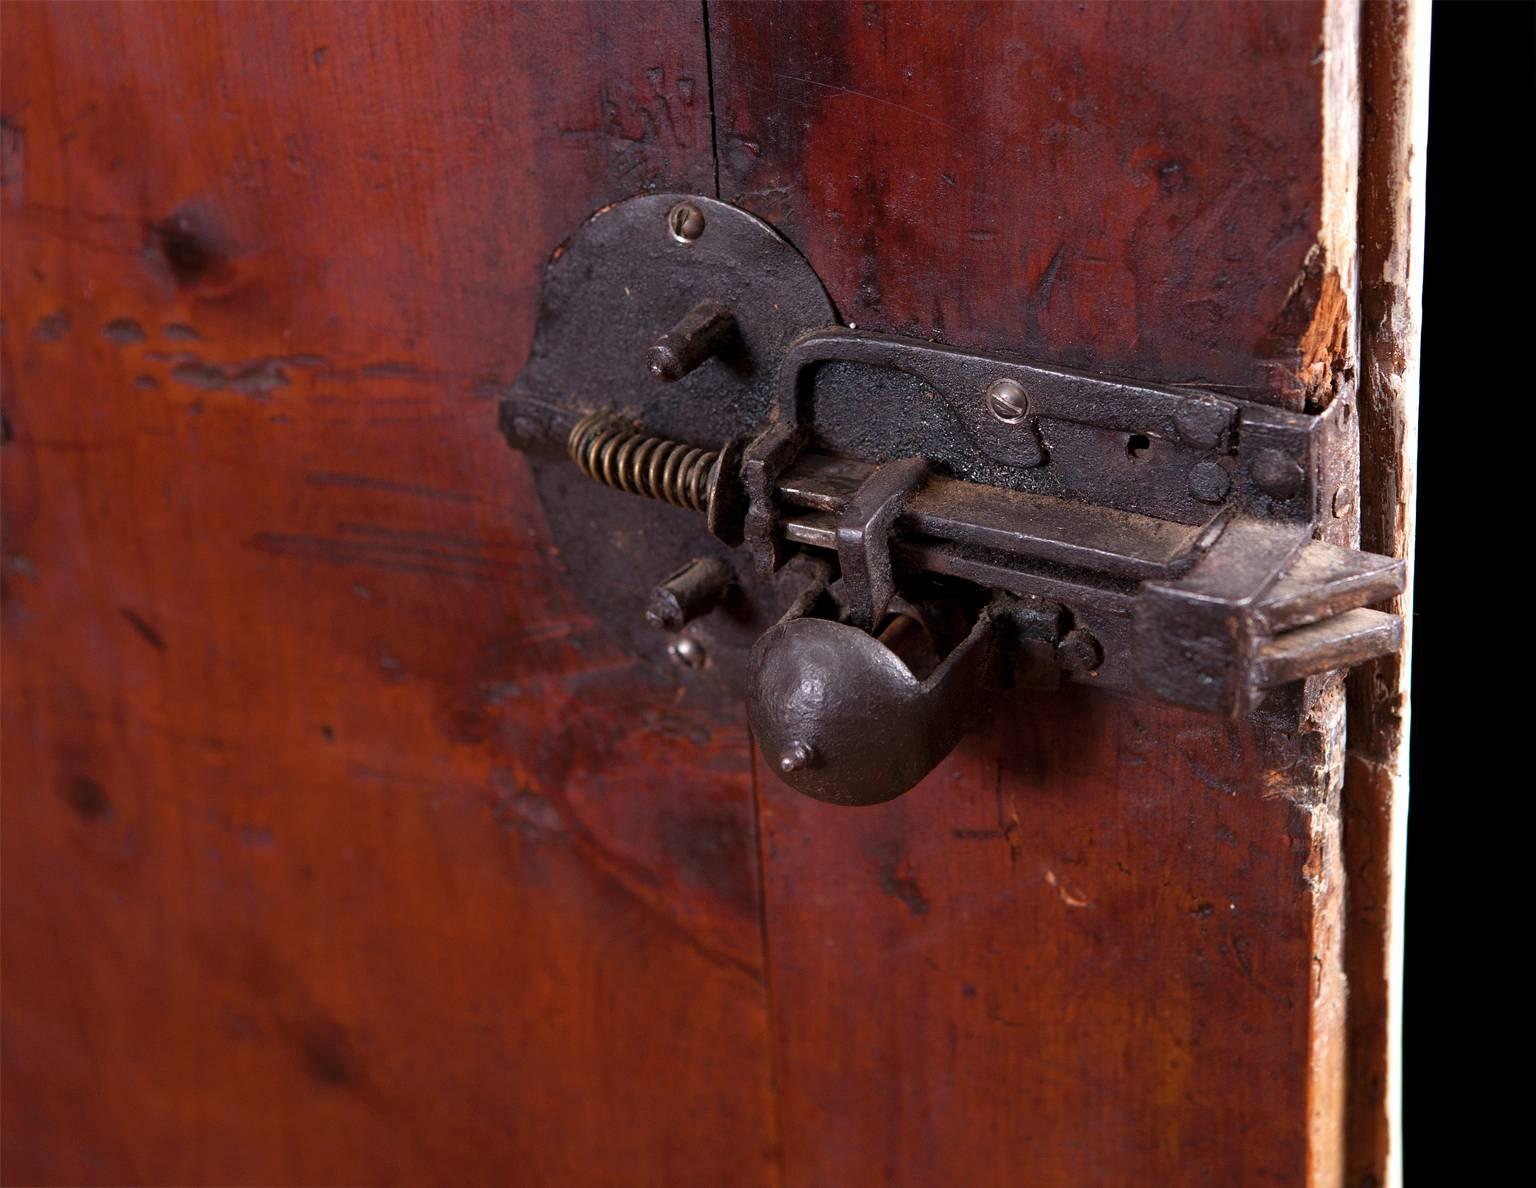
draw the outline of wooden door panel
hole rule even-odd
[[[1302,404],[1326,334],[1306,331],[1316,314],[1337,314],[1317,299],[1328,271],[1344,278],[1350,260],[1328,258],[1333,171],[1351,163],[1325,151],[1324,94],[1346,84],[1325,72],[1353,69],[1353,53],[1345,4],[1293,4],[726,4],[713,14],[712,32],[722,196],[771,218],[812,259],[845,320],[1073,365]]]
[[[1071,693],[1012,697],[996,706],[990,736],[974,738],[917,789],[893,804],[849,813],[804,800],[761,771],[765,901],[787,1181],[799,1184],[938,1184],[961,1165],[972,1182],[1084,1184],[1328,1182],[1339,1152],[1334,1098],[1341,1073],[1337,696],[1299,739],[1165,708]],[[772,218],[809,255],[845,319],[860,325],[1124,374],[1223,389],[1293,407],[1333,399],[1343,356],[1341,292],[1351,284],[1353,209],[1330,189],[1349,186],[1323,113],[1347,95],[1355,48],[1343,5],[721,5],[711,10],[722,197]]]
[[[494,396],[526,357],[543,257],[594,208],[649,185],[705,190],[713,181],[703,24],[697,6],[7,5],[5,48],[5,889],[4,1176],[8,1182],[627,1183],[638,1165],[673,1183],[753,1182],[765,1176],[772,1135],[748,743],[742,722],[677,701],[671,678],[632,665],[580,608],[545,534],[530,480],[495,432]]]
[[[788,1183],[936,1183],[961,1164],[975,1183],[1013,1183],[1021,1168],[1047,1183],[1300,1183],[1306,1168],[1310,1046],[1318,917],[1325,909],[1311,866],[1320,860],[1308,806],[1268,785],[1276,762],[1253,733],[1152,706],[1107,706],[1089,693],[1013,697],[999,707],[991,737],[972,740],[914,791],[885,809],[840,813],[763,781],[765,892]]]
[[[495,403],[528,355],[543,261],[595,208],[644,190],[707,192],[763,215],[804,251],[848,323],[1312,410],[1353,399],[1360,336],[1372,365],[1365,432],[1402,446],[1413,334],[1357,327],[1358,7],[1346,0],[1282,4],[7,4],[0,97],[3,236],[3,872],[0,1177],[5,1183],[1328,1184],[1340,1182],[1346,1040],[1356,1051],[1355,1178],[1384,1167],[1387,967],[1388,835],[1399,775],[1402,667],[1381,665],[1354,810],[1356,1028],[1345,1035],[1340,684],[1327,690],[1294,736],[1083,690],[1011,694],[928,780],[897,802],[854,811],[799,798],[754,754],[741,705],[627,657],[552,544],[529,471],[495,431]],[[1399,185],[1365,266],[1409,290]],[[1381,550],[1406,548],[1402,472],[1364,501]],[[1395,102],[1398,5],[1376,12],[1378,109]],[[1340,488],[1328,539],[1353,544],[1360,493]],[[1406,177],[1412,135],[1372,152]]]

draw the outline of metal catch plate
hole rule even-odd
[[[553,253],[545,272],[532,352],[502,408],[503,431],[531,453],[542,504],[560,555],[590,610],[635,654],[654,662],[665,676],[669,657],[691,679],[738,697],[747,655],[755,639],[777,619],[797,589],[795,576],[755,579],[750,557],[708,537],[695,514],[657,502],[642,501],[592,483],[564,460],[568,433],[583,413],[606,409],[656,435],[712,449],[755,432],[773,410],[779,364],[797,335],[836,318],[831,302],[806,260],[769,226],[746,212],[710,198],[652,193],[601,209]],[[684,627],[685,645],[648,625],[645,615],[654,584],[701,555],[720,559],[739,576],[715,612]],[[716,355],[673,383],[657,383],[647,369],[647,353],[658,337],[705,297],[714,297],[735,313],[736,333]],[[675,210],[697,211],[697,221],[674,230]]]

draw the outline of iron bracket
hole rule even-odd
[[[685,195],[644,195],[600,211],[550,259],[530,361],[499,407],[507,442],[532,457],[552,531],[598,613],[641,655],[657,650],[637,605],[672,632],[671,655],[688,654],[685,679],[778,689],[794,671],[836,673],[850,688],[822,704],[827,720],[876,708],[932,724],[935,746],[958,720],[960,656],[1004,657],[1025,683],[1065,680],[1296,729],[1324,675],[1400,648],[1399,617],[1369,608],[1402,592],[1404,564],[1319,540],[1350,473],[1347,397],[1320,415],[1292,412],[1225,394],[1109,377],[841,326],[811,267],[765,223],[722,202]],[[786,778],[814,796],[862,803],[856,780],[888,790],[878,759],[835,769],[798,719],[781,766]],[[882,641],[895,620],[918,623],[936,667],[928,680]],[[784,734],[782,714],[754,695],[753,720],[760,737]],[[963,617],[965,630],[938,630],[937,602]],[[847,649],[842,666],[825,661],[830,640]],[[654,595],[643,574],[673,574]],[[881,649],[912,678],[904,681],[871,648]]]

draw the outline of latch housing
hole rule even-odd
[[[1071,681],[1294,729],[1324,675],[1399,648],[1400,619],[1368,608],[1403,589],[1403,563],[1316,540],[1340,490],[1341,413],[1299,414],[1210,392],[1103,377],[841,326],[812,268],[772,229],[748,213],[704,197],[648,194],[601,210],[554,253],[545,277],[532,356],[499,410],[508,443],[531,455],[551,528],[589,603],[635,651],[659,658],[664,649],[691,679],[747,692],[757,739],[791,784],[823,800],[869,804],[901,793],[939,761],[973,719],[978,687]]]

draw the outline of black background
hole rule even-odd
[[[1528,355],[1536,334],[1531,302],[1536,138],[1536,4],[1441,0],[1432,11],[1417,555],[1414,589],[1413,691],[1406,927],[1404,1114],[1406,1179],[1413,1185],[1514,1183],[1530,1176],[1527,1065],[1530,1033],[1530,881],[1525,805],[1533,786],[1524,734],[1536,732],[1524,715],[1536,539],[1525,478],[1536,471],[1531,412],[1536,396]]]

